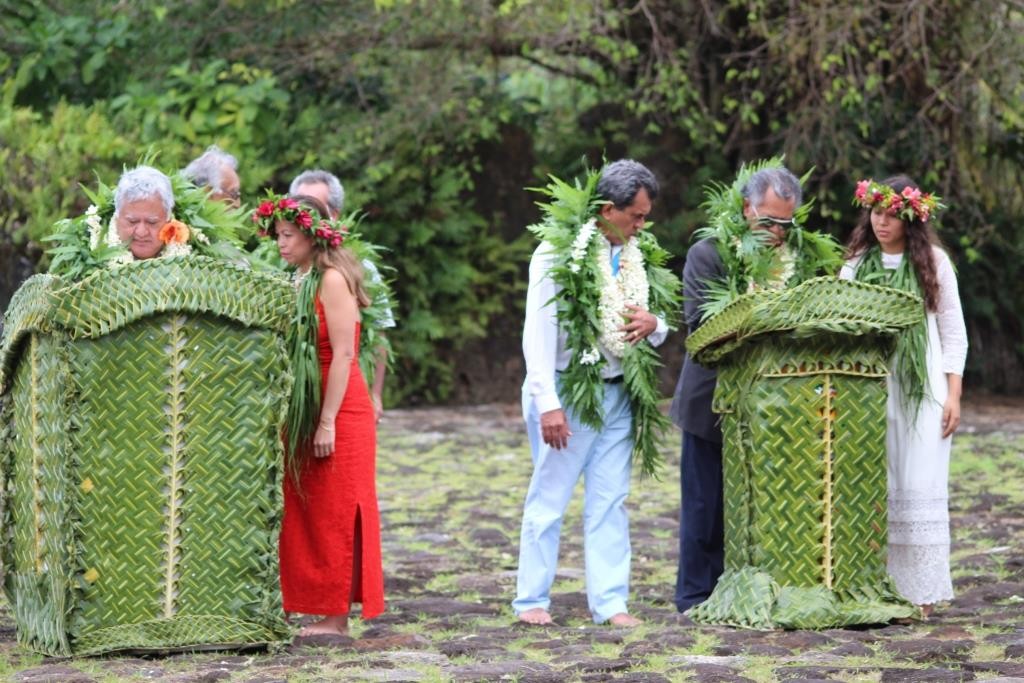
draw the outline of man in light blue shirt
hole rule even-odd
[[[581,473],[584,477],[584,531],[587,598],[594,622],[631,627],[640,623],[627,609],[631,553],[625,500],[629,491],[632,447],[630,402],[623,380],[621,360],[600,347],[605,362],[600,373],[604,381],[603,426],[599,431],[583,425],[571,411],[564,410],[561,395],[573,390],[561,384],[558,373],[568,366],[571,356],[566,332],[559,324],[554,298],[559,289],[549,274],[554,257],[549,244],[542,243],[531,258],[523,341],[527,374],[523,389],[523,406],[534,466],[523,512],[516,599],[511,603],[520,620],[532,624],[550,624],[550,590],[555,575],[563,515]],[[624,244],[644,227],[659,186],[650,170],[633,160],[619,160],[604,167],[596,192],[606,201],[597,214],[597,225],[605,237],[612,274],[617,275],[617,264]],[[658,347],[669,332],[666,323],[640,307],[632,306],[622,312],[627,320],[621,329],[625,342],[635,344],[645,339]]]

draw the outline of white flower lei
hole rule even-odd
[[[776,248],[772,265],[766,282],[761,287],[752,281],[748,284],[748,293],[762,289],[770,289],[774,290],[783,289],[796,272],[796,258],[791,249],[784,243]]]
[[[596,220],[592,219],[581,227],[573,242],[570,257],[570,271],[577,274],[581,268],[580,263],[586,255],[591,239],[596,231]]]
[[[635,237],[631,237],[622,247],[619,262],[619,272],[617,276],[612,274],[611,265],[605,249],[596,250],[597,266],[602,278],[598,310],[599,329],[598,340],[607,351],[617,358],[622,358],[626,348],[625,334],[618,328],[626,322],[623,316],[627,309],[627,305],[634,305],[646,310],[649,305],[649,285],[642,252]]]
[[[636,238],[632,236],[622,248],[618,276],[612,274],[607,248],[598,248],[592,251],[598,271],[601,275],[600,292],[598,307],[598,342],[614,357],[621,358],[625,351],[626,343],[624,335],[618,328],[626,321],[623,316],[629,303],[647,310],[649,303],[649,285],[643,255]],[[571,272],[578,273],[596,234],[601,237],[602,247],[609,245],[608,241],[597,229],[596,220],[592,219],[581,227],[572,244],[569,267]],[[584,365],[593,365],[600,360],[600,352],[596,347],[581,352],[580,363]]]
[[[97,205],[91,204],[86,211],[85,220],[89,230],[89,239],[90,249],[94,251],[98,248],[102,233],[102,226]]]

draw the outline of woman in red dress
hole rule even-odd
[[[314,197],[296,196],[261,203],[253,217],[277,242],[282,258],[296,268],[295,279],[300,307],[292,352],[295,387],[289,413],[289,431],[299,436],[289,440],[287,473],[284,482],[284,515],[279,547],[281,585],[284,611],[324,616],[301,631],[299,635],[346,634],[351,603],[362,603],[362,619],[370,619],[384,612],[379,513],[375,489],[375,412],[358,361],[360,309],[369,305],[359,260],[343,244],[345,229],[329,221],[327,208]],[[318,358],[303,363],[303,351],[313,351],[313,327]]]

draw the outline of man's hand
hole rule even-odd
[[[572,435],[563,409],[556,409],[540,414],[540,421],[542,438],[545,443],[554,449],[559,450],[566,447],[569,439]]]
[[[620,331],[624,332],[626,341],[634,345],[647,337],[657,329],[657,319],[653,314],[634,304],[627,304],[628,311],[623,315],[630,320],[619,327]]]

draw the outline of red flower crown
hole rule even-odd
[[[870,210],[876,205],[880,205],[889,214],[911,222],[915,217],[926,223],[932,215],[945,208],[939,197],[928,193],[922,193],[919,189],[908,186],[899,194],[893,188],[870,179],[858,181],[853,201],[854,204]]]
[[[276,222],[280,220],[291,223],[313,240],[314,244],[326,248],[336,248],[341,246],[349,231],[344,225],[331,220],[317,217],[315,213],[305,208],[297,201],[289,197],[276,198],[272,196],[260,203],[252,215],[252,220],[258,227],[258,233],[260,237],[276,238]]]

